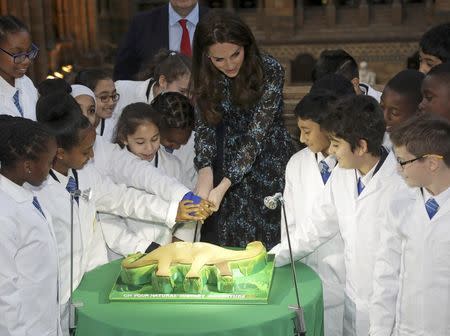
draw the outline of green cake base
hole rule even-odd
[[[135,274],[122,271],[112,289],[109,298],[112,301],[130,301],[167,302],[179,303],[183,302],[196,303],[206,303],[211,302],[225,304],[267,304],[270,291],[274,268],[274,255],[267,254],[267,262],[263,268],[254,274],[249,275],[245,275],[245,269],[233,268],[233,279],[228,283],[225,278],[220,281],[209,281],[200,288],[186,288],[186,286],[197,286],[198,281],[186,284],[184,280],[184,275],[188,270],[188,265],[185,269],[179,265],[171,271],[172,277],[167,277],[166,281],[154,281],[156,265],[148,265],[146,270]],[[214,279],[217,268],[213,266],[204,266],[202,270],[202,277],[215,280]],[[196,292],[196,294],[189,294],[185,292]]]

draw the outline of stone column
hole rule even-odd
[[[230,11],[233,12],[235,11],[233,3],[233,0],[225,0],[225,8]]]
[[[304,23],[304,1],[302,0],[297,0],[297,4],[295,13],[296,19],[295,21],[296,25],[296,30],[302,28]]]
[[[403,6],[401,0],[393,0],[392,7],[392,12],[391,10],[392,16],[392,24],[395,25],[401,25],[403,17]]]
[[[326,5],[325,8],[326,23],[328,27],[332,27],[335,26],[336,22],[336,7],[334,1],[335,0],[328,0]]]
[[[30,29],[32,33],[32,38],[35,43],[40,47],[40,52],[38,57],[34,60],[33,65],[34,80],[35,84],[36,84],[45,79],[47,75],[48,71],[48,56],[46,43],[46,39],[43,6],[43,0],[35,0],[29,1],[30,25]]]
[[[433,0],[426,0],[425,3],[425,12],[427,22],[430,26],[433,22],[434,10],[434,5]]]
[[[291,0],[265,0],[265,25],[264,29],[265,31],[266,39],[277,38],[280,36],[286,36],[286,34],[294,34],[294,2]]]
[[[368,0],[361,0],[360,3],[358,10],[359,17],[358,18],[360,27],[361,26],[368,26],[370,22],[369,11],[369,7],[367,1]]]
[[[450,10],[450,1],[446,0],[435,0],[435,10],[441,12],[449,12]]]

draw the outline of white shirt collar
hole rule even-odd
[[[435,199],[439,206],[441,206],[447,202],[450,198],[450,188],[447,188],[446,190],[435,196],[431,195],[432,194],[425,189],[427,188],[422,188],[423,194],[422,192],[424,203],[431,197]]]
[[[187,21],[195,26],[198,23],[199,19],[199,8],[198,1],[196,5],[193,9],[186,17],[184,17]],[[178,22],[178,21],[183,18],[174,10],[171,4],[169,2],[169,25],[172,26],[179,23]]]
[[[30,204],[33,200],[34,194],[30,191],[18,185],[10,180],[6,177],[0,174],[0,190],[2,190],[15,200],[17,202],[30,202]]]
[[[55,175],[59,181],[64,187],[67,186],[68,180],[69,182],[69,177],[74,177],[72,171],[72,169],[69,169],[67,177],[53,169],[52,170],[52,171]]]
[[[337,161],[335,157],[331,155],[328,155],[326,158],[321,152],[317,152],[319,153],[316,153],[317,163],[319,164],[323,159],[328,166],[331,172],[333,170],[337,163]]]
[[[20,77],[19,79],[15,79],[15,86],[11,86],[4,78],[0,76],[0,93],[1,91],[4,95],[12,98],[18,89],[20,90],[20,81]]]
[[[367,186],[374,174],[376,168],[379,163],[379,160],[378,160],[368,173],[363,176],[362,175],[358,169],[355,169],[357,177],[358,178],[356,179],[361,178],[361,181],[364,186]]]

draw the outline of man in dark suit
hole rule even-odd
[[[198,5],[198,0],[170,0],[168,4],[154,9],[150,11],[139,13],[133,18],[128,31],[118,51],[114,73],[114,80],[127,80],[132,79],[139,71],[143,63],[147,62],[162,48],[184,52],[183,48],[189,50],[192,44],[192,40],[198,20],[205,14],[208,9]],[[188,32],[189,36],[183,36]],[[187,37],[187,41],[182,39]],[[189,41],[190,45],[186,45]]]

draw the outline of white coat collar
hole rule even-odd
[[[416,200],[420,201],[423,205],[423,209],[428,217],[428,215],[426,212],[425,202],[431,197],[435,199],[439,205],[439,208],[435,215],[431,220],[432,221],[437,219],[450,211],[450,187],[436,196],[433,196],[427,191],[423,188],[417,188],[416,196]]]
[[[2,190],[16,201],[16,202],[21,203],[30,202],[30,204],[32,203],[34,195],[32,192],[18,185],[10,180],[4,176],[0,174],[0,190]]]
[[[362,192],[359,196],[359,198],[363,198],[372,193],[373,192],[379,191],[379,189],[383,183],[383,181],[388,179],[391,176],[397,174],[396,167],[397,162],[392,152],[390,152],[381,166],[378,170],[372,177]],[[356,179],[355,180],[355,188],[354,186],[355,193],[357,196]]]

